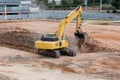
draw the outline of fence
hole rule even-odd
[[[36,13],[33,13],[29,14],[29,18],[32,19],[60,19],[64,18],[67,14],[69,14],[70,11],[58,10],[53,11],[51,10],[43,10],[45,11],[40,11]],[[83,19],[89,19],[102,20],[120,20],[120,14],[106,13],[92,12],[87,12],[83,11],[82,16]]]

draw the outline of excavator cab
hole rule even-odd
[[[58,39],[55,34],[48,34],[46,35],[42,35],[41,40],[44,41],[58,41]]]

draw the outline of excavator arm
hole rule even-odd
[[[82,10],[81,6],[79,6],[70,13],[63,19],[61,21],[59,25],[59,27],[56,33],[56,35],[60,40],[61,38],[62,37],[67,23],[70,23],[73,19],[77,17],[76,24],[76,31],[79,32],[80,31],[81,19]]]

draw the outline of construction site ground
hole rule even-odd
[[[55,58],[48,57],[37,54],[37,49],[34,48],[34,41],[39,40],[42,34],[50,33],[54,33],[57,29],[59,24],[59,21],[54,20],[19,20],[17,21],[1,21],[0,24],[0,80],[120,80],[120,24],[119,22],[115,22],[109,21],[110,22],[100,21],[93,21],[87,20],[82,22],[82,28],[83,32],[87,32],[89,37],[86,43],[80,48],[78,47],[79,45],[74,37],[75,25],[75,23],[73,22],[67,25],[66,29],[65,30],[66,38],[70,43],[70,47],[77,51],[77,56],[73,57],[68,56],[64,55],[61,55],[60,58],[55,59]]]

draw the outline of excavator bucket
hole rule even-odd
[[[86,43],[86,42],[88,38],[88,34],[85,32],[75,32],[74,34],[75,36],[78,40],[79,46],[80,46],[85,43]]]

